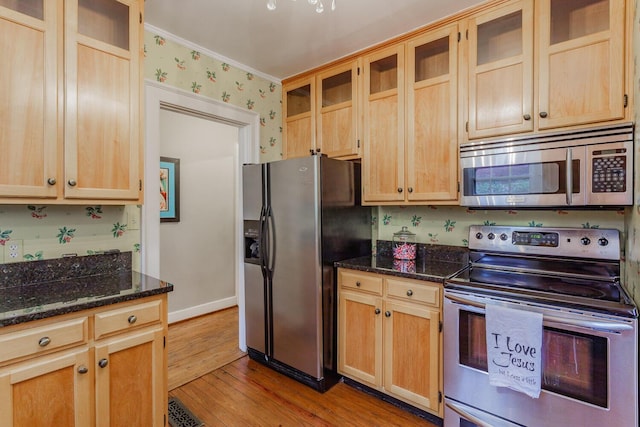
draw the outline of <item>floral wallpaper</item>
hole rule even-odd
[[[416,241],[420,243],[456,246],[468,246],[468,234],[470,225],[509,225],[535,227],[572,227],[595,228],[611,228],[618,229],[624,235],[624,210],[600,210],[586,211],[550,210],[475,210],[454,206],[418,206],[400,207],[382,206],[377,208],[377,213],[373,219],[374,234],[378,240],[392,240],[394,233],[401,230],[402,226],[407,226],[410,231],[416,234]]]
[[[260,114],[260,153],[262,162],[282,159],[282,127],[281,106],[282,84],[268,80],[253,73],[204,54],[190,47],[184,46],[167,38],[145,30],[144,50],[145,54],[145,78],[155,80],[162,83],[254,111]]]
[[[140,208],[136,206],[99,206],[21,205],[0,205],[0,263],[48,259],[57,258],[70,255],[88,255],[108,250],[117,249],[121,251],[131,251],[133,255],[132,260],[134,268],[139,269],[140,263]]]

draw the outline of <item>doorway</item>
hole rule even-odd
[[[236,300],[239,308],[239,326],[240,348],[246,350],[244,326],[244,274],[240,260],[242,256],[242,206],[241,163],[259,163],[259,117],[257,113],[242,109],[228,104],[174,88],[167,87],[159,83],[148,80],[145,83],[145,99],[146,103],[145,122],[145,179],[146,183],[145,200],[142,210],[142,271],[146,274],[161,278],[161,263],[160,194],[157,188],[159,165],[161,152],[162,130],[161,122],[168,112],[179,113],[181,117],[188,116],[212,121],[236,128],[238,133],[237,156],[237,163],[234,168],[235,178],[235,190],[232,205],[236,219],[234,226],[235,242],[235,255],[234,259]],[[182,320],[181,316],[194,314],[194,313],[169,312],[169,322]],[[210,304],[201,308],[212,311],[224,307],[224,301],[217,304]],[[179,283],[175,283],[175,289],[179,288]]]

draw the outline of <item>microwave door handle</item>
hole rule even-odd
[[[445,405],[465,420],[469,421],[475,425],[479,427],[493,427],[492,425],[487,423],[472,415],[465,411],[465,410],[450,402],[446,402]]]
[[[606,332],[619,332],[632,330],[633,326],[630,324],[618,322],[585,320],[566,318],[544,314],[543,317],[543,324],[546,326],[551,326],[551,324],[562,325],[569,325],[588,328]],[[447,295],[444,297],[455,303],[483,310],[486,308],[485,304],[480,303],[457,296]]]
[[[572,184],[573,180],[572,169],[572,149],[567,147],[566,154],[566,201],[569,206],[572,204]]]

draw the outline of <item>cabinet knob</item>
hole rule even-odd
[[[403,192],[403,188],[402,187],[398,187],[397,190],[398,193],[402,193]]]
[[[531,115],[529,114],[524,114],[523,117],[525,121],[527,121],[531,120]]]
[[[357,281],[356,284],[357,287],[360,287],[361,286],[361,282],[359,281]]]
[[[543,111],[544,112],[540,112],[539,114],[541,118],[546,118],[548,115],[548,113]]]
[[[71,179],[68,181],[68,185],[72,187],[76,186],[77,184],[76,180]]]
[[[315,154],[314,149],[309,149],[310,154],[313,156]]]
[[[409,296],[409,297],[413,295],[413,291],[411,289],[406,292],[407,296]]]
[[[53,184],[54,186],[57,182],[55,178],[48,178],[47,181],[48,184],[53,186]]]
[[[137,321],[137,317],[134,315],[132,315],[128,317],[128,320],[127,318],[129,324],[133,324]]]
[[[317,152],[315,153],[320,153],[321,152],[321,148],[317,148],[315,151]]]
[[[108,364],[108,361],[105,357],[98,362],[99,367],[101,368],[105,368]]]
[[[50,338],[45,336],[45,337],[40,338],[38,345],[41,347],[45,347],[50,344],[51,340]]]
[[[413,192],[413,188],[412,187],[408,187],[408,192],[411,193]]]
[[[381,310],[378,308],[375,309],[375,314],[378,315],[380,314]]]
[[[86,366],[82,365],[80,367],[79,365],[77,372],[81,374],[85,374],[88,373],[88,368]]]
[[[385,315],[386,317],[390,317],[391,315],[390,311],[385,311]]]

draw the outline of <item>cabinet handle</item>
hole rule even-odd
[[[68,181],[68,185],[72,187],[76,186],[77,184],[77,182],[75,180],[71,179]]]
[[[544,112],[540,112],[539,114],[541,118],[546,118],[548,115],[548,113],[543,111]]]
[[[403,188],[402,187],[398,187],[397,190],[398,193],[402,193],[403,192]]]
[[[50,338],[45,336],[45,337],[40,338],[38,345],[41,347],[45,347],[50,344],[51,340]]]
[[[99,367],[101,368],[105,368],[108,364],[108,361],[105,357],[98,362]]]
[[[406,292],[407,296],[411,297],[413,295],[413,291],[411,289]]]
[[[391,315],[390,311],[385,311],[385,315],[386,317],[390,317]]]
[[[375,314],[378,315],[380,314],[381,310],[378,308],[375,309]]]
[[[89,373],[88,372],[88,368],[86,366],[82,365],[78,367],[78,373],[83,374]]]
[[[529,114],[524,114],[523,117],[525,121],[527,121],[531,120],[531,115]]]
[[[52,186],[56,184],[57,182],[55,178],[48,178],[47,183]]]
[[[412,187],[408,187],[408,192],[411,193],[413,192],[413,188]]]
[[[137,321],[137,317],[134,315],[132,315],[128,317],[128,323],[132,325]]]
[[[357,281],[356,284],[357,287],[360,287],[361,286],[361,282],[359,281]]]

